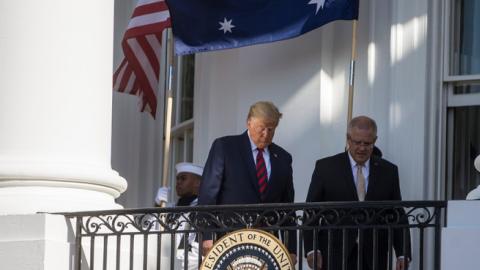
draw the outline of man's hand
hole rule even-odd
[[[204,240],[202,243],[202,255],[205,256],[206,256],[208,252],[212,249],[213,245],[213,240]]]
[[[404,258],[397,258],[396,266],[396,270],[404,270],[408,269],[409,265],[409,260],[407,260]]]
[[[322,268],[322,255],[318,252],[313,252],[307,256],[307,261],[310,268],[313,269],[314,265],[314,255],[317,254],[317,268],[314,270],[321,270]]]

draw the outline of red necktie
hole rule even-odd
[[[265,161],[263,157],[263,149],[261,149],[257,148],[258,151],[256,159],[256,169],[258,182],[259,190],[260,193],[262,198],[264,197],[267,185],[267,173]]]

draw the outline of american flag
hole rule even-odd
[[[128,26],[122,41],[122,49],[125,57],[113,75],[113,91],[123,92],[139,96],[141,99],[141,111],[148,111],[155,118],[157,103],[157,92],[159,81],[160,58],[161,50],[162,33],[164,29],[170,27],[170,15],[166,4],[164,0],[139,0],[131,18]]]

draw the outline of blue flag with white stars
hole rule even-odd
[[[170,12],[173,32],[175,39],[175,52],[180,55],[206,51],[226,49],[271,42],[292,38],[303,34],[330,22],[336,20],[354,20],[358,18],[358,12],[359,0],[166,0]]]

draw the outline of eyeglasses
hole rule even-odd
[[[353,140],[354,139],[349,138],[349,141],[351,141],[353,145],[357,147],[361,147],[364,146],[362,147],[372,148],[374,144],[374,142],[369,142]]]

